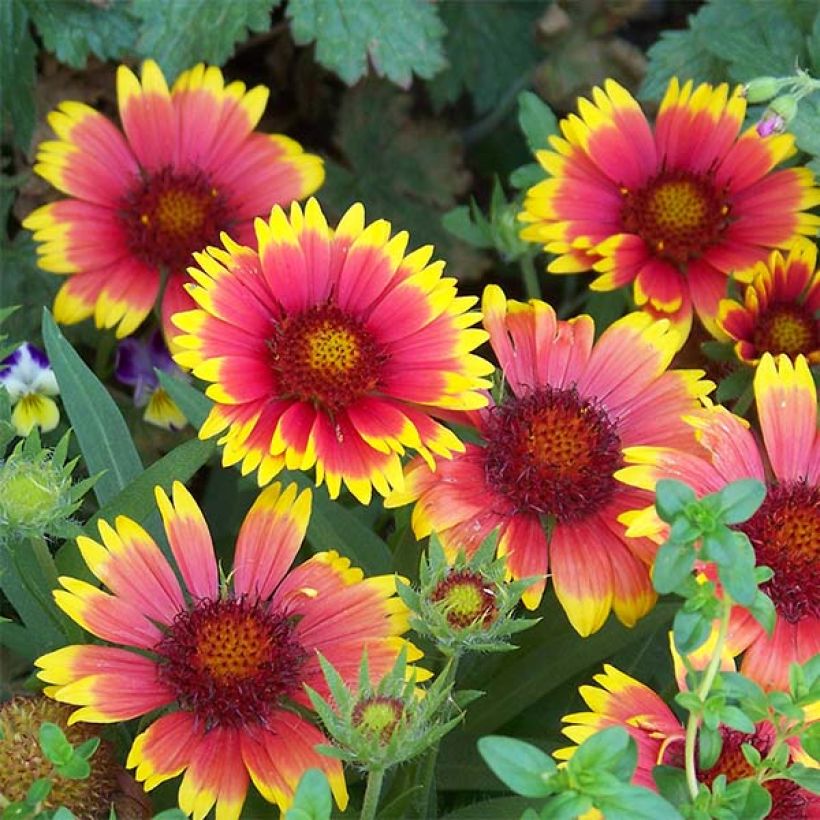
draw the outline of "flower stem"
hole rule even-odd
[[[723,606],[716,643],[709,663],[696,691],[700,702],[704,703],[708,696],[721,665],[723,650],[727,638],[732,606],[732,601],[729,595],[724,591]],[[690,712],[687,723],[685,739],[685,767],[687,784],[691,798],[695,800],[698,794],[699,788],[696,769],[696,742],[700,719],[694,712]]]
[[[360,816],[360,820],[374,820],[376,814],[384,776],[384,769],[375,769],[368,772],[366,790]]]
[[[540,285],[534,264],[533,257],[528,254],[521,255],[519,263],[522,275],[522,279],[525,293],[528,299],[534,298],[541,299],[542,295]]]

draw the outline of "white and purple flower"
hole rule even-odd
[[[154,331],[146,340],[139,340],[131,337],[118,344],[115,369],[115,375],[118,381],[134,389],[133,397],[136,407],[145,407],[143,418],[147,422],[169,430],[180,430],[188,423],[185,416],[169,395],[160,385],[155,371],[159,370],[177,376],[183,376],[182,372],[172,360],[159,331]]]
[[[59,422],[59,409],[52,397],[59,395],[59,389],[54,372],[45,353],[34,345],[24,342],[11,354],[0,362],[0,384],[7,390],[13,408],[11,421],[19,436],[27,436],[37,425],[44,433],[53,430]]]

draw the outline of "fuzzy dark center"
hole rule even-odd
[[[760,316],[754,334],[753,342],[758,353],[768,352],[774,355],[784,353],[792,357],[801,354],[807,355],[820,347],[820,324],[805,307],[793,304],[787,305],[773,305]]]
[[[682,265],[691,259],[701,256],[704,251],[718,241],[728,224],[729,208],[725,192],[716,187],[711,176],[682,171],[662,171],[643,187],[634,191],[622,189],[621,221],[625,231],[640,236],[656,255],[676,265]]]
[[[365,325],[336,306],[330,303],[315,306],[299,314],[286,317],[275,324],[273,336],[268,341],[271,357],[271,365],[278,379],[283,396],[315,404],[332,413],[340,411],[361,397],[379,388],[383,366],[388,358]]]
[[[227,201],[202,173],[184,174],[165,168],[155,173],[145,175],[137,186],[125,196],[120,206],[120,218],[126,230],[129,247],[133,254],[146,263],[155,267],[163,266],[170,270],[183,270],[192,263],[191,254],[217,242],[220,232],[229,228],[231,224],[230,210]]]
[[[762,587],[771,598],[780,616],[793,624],[809,616],[820,617],[820,487],[803,482],[792,482],[769,487],[766,499],[752,518],[738,527],[746,533],[755,549],[758,564],[769,566],[774,572],[774,577]]]
[[[492,413],[487,430],[485,474],[488,485],[511,500],[517,511],[551,515],[561,522],[580,520],[600,509],[611,497],[616,486],[613,473],[623,465],[620,440],[615,426],[602,408],[580,397],[574,388],[560,389],[545,386],[522,398],[510,398]]]
[[[154,651],[160,656],[159,678],[174,691],[181,707],[195,713],[207,726],[238,726],[264,722],[271,708],[299,687],[301,665],[308,656],[295,637],[293,622],[264,602],[249,603],[244,599],[201,600],[193,610],[181,613]]]

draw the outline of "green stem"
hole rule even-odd
[[[368,773],[366,789],[360,816],[360,820],[373,820],[375,819],[384,776],[384,770],[380,769],[374,769]]]
[[[540,285],[534,264],[533,257],[528,254],[524,254],[520,259],[519,263],[522,275],[522,279],[525,293],[528,299],[541,299],[542,295]]]
[[[705,702],[708,696],[721,665],[723,649],[727,638],[732,606],[732,600],[724,590],[723,606],[717,639],[712,656],[696,692],[701,704]],[[699,788],[696,769],[696,742],[700,719],[695,713],[690,712],[687,723],[685,739],[685,767],[687,784],[691,798],[695,800],[698,795]]]

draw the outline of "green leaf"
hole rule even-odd
[[[142,472],[142,464],[122,416],[108,392],[65,339],[48,311],[43,309],[43,337],[46,349],[60,389],[62,401],[73,427],[89,473],[93,474],[102,473],[93,490],[102,506]]]
[[[75,68],[84,68],[90,53],[102,60],[115,59],[132,50],[138,31],[138,21],[131,15],[129,0],[111,0],[103,5],[83,0],[48,0],[44,2],[28,0],[29,11],[46,48],[54,54],[58,60]]]
[[[356,0],[355,4],[340,0],[290,0],[286,11],[291,23],[293,37],[297,44],[303,45],[316,41],[315,54],[317,62],[334,72],[350,86],[367,74],[368,57],[376,74],[404,88],[409,88],[413,73],[428,80],[447,65],[442,49],[442,40],[445,30],[435,6],[425,0],[390,0],[389,4],[376,0]]]
[[[710,768],[715,764],[719,757],[722,749],[722,737],[719,731],[715,729],[709,729],[705,725],[701,725],[698,734],[698,764],[701,770],[706,770]]]
[[[734,813],[733,816],[745,820],[762,820],[768,816],[772,806],[772,798],[770,792],[752,778],[744,778],[728,783],[724,799]]]
[[[577,779],[581,772],[597,772],[604,771],[612,774],[619,780],[625,783],[631,778],[637,764],[637,746],[634,740],[625,729],[619,726],[611,726],[592,735],[579,746],[567,764],[569,770]]]
[[[680,806],[690,802],[690,797],[686,779],[685,769],[664,765],[659,765],[652,768],[652,776],[660,794],[674,806]]]
[[[285,814],[285,820],[329,820],[332,810],[332,801],[330,787],[326,777],[323,772],[315,768],[310,768],[302,775],[296,790],[293,802]]]
[[[0,40],[3,44],[0,54],[0,120],[12,126],[15,145],[24,151],[29,147],[35,124],[35,101],[36,59],[37,49],[29,30],[29,15],[22,0],[3,0],[0,4]],[[4,262],[4,280],[7,275],[7,262]],[[4,301],[8,303],[8,294],[4,292]]]
[[[656,820],[660,818],[667,820],[681,820],[682,816],[669,802],[660,795],[648,789],[624,783],[622,788],[613,794],[609,794],[595,798],[594,802],[595,806],[607,820]]]
[[[73,745],[68,741],[60,727],[50,722],[45,722],[40,725],[38,736],[39,743],[43,753],[48,760],[56,765],[63,765],[71,761],[74,755]]]
[[[35,806],[45,800],[50,792],[52,787],[52,783],[51,779],[46,777],[35,780],[28,789],[26,797],[26,801],[30,806]]]
[[[93,756],[97,750],[100,744],[100,738],[96,737],[93,737],[80,744],[75,750],[75,755],[87,760]]]
[[[800,101],[796,116],[789,124],[788,128],[795,136],[799,149],[816,156],[820,154],[820,102],[815,91],[815,95],[804,98]]]
[[[754,371],[752,368],[744,366],[735,370],[727,376],[720,380],[715,396],[716,401],[720,403],[725,403],[739,397],[749,388],[752,383]]]
[[[498,736],[488,736],[478,739],[478,750],[493,773],[513,791],[526,797],[543,797],[552,793],[553,789],[548,782],[548,778],[557,771],[554,761],[545,753],[536,747],[517,739]]]
[[[680,654],[688,654],[694,651],[706,642],[711,631],[712,620],[699,611],[689,612],[682,609],[677,612],[673,624],[675,647]]]
[[[409,230],[411,248],[430,243],[436,247],[435,258],[447,259],[449,275],[475,276],[484,258],[477,251],[454,238],[441,224],[442,216],[458,204],[458,199],[469,187],[469,176],[464,167],[462,137],[439,120],[410,119],[411,95],[402,93],[384,82],[369,80],[346,92],[342,98],[334,141],[342,162],[326,161],[327,178],[321,194],[331,218],[337,218],[355,202],[363,202],[369,219],[384,218],[392,222],[395,230]]]
[[[670,523],[690,505],[696,502],[697,498],[694,490],[683,482],[672,479],[662,479],[657,482],[655,506],[659,516],[662,520]]]
[[[69,809],[64,806],[61,806],[56,809],[54,813],[51,817],[51,820],[77,820],[76,816]]]
[[[752,602],[747,608],[750,613],[764,629],[769,636],[773,634],[777,616],[774,605],[770,598],[763,592],[759,590]]]
[[[820,762],[820,722],[811,723],[801,736],[801,744],[805,752],[811,756],[815,761]]]
[[[200,61],[222,66],[233,54],[236,44],[245,40],[251,32],[267,32],[271,26],[271,13],[282,0],[242,0],[238,2],[220,2],[216,0],[185,0],[181,2],[167,2],[163,0],[133,0],[132,13],[142,21],[140,36],[136,45],[137,52],[143,56],[157,59],[169,81],[173,79],[183,70]]]
[[[540,817],[544,820],[575,820],[579,817],[586,814],[593,806],[593,801],[589,796],[570,790],[549,799],[544,805]]]
[[[820,769],[808,767],[801,764],[793,764],[786,769],[785,774],[792,780],[797,783],[802,787],[815,794],[820,794]]]
[[[741,732],[752,734],[755,730],[755,724],[740,708],[730,705],[725,705],[719,710],[718,715],[721,723],[726,725]]]
[[[549,147],[548,137],[558,133],[558,125],[556,116],[545,102],[535,94],[529,91],[525,91],[518,95],[518,122],[527,142],[528,146],[532,152]]]
[[[766,496],[766,487],[760,480],[749,478],[734,481],[724,487],[719,493],[722,521],[728,525],[741,523],[751,518],[763,502]]]
[[[88,761],[82,757],[75,755],[66,763],[55,767],[57,771],[64,778],[75,780],[82,780],[88,778],[91,772],[91,767]]]
[[[167,809],[153,816],[152,820],[188,820],[188,815],[176,807],[175,808]]]
[[[694,547],[690,544],[679,544],[669,541],[661,546],[657,553],[652,575],[653,586],[661,594],[667,594],[677,589],[692,573],[694,566],[696,554]]]
[[[462,807],[442,816],[441,820],[477,820],[477,818],[517,818],[522,816],[525,811],[532,810],[535,804],[530,800],[520,797],[504,797],[473,803]],[[385,818],[391,816],[385,814]]]
[[[475,110],[483,114],[499,105],[510,91],[526,82],[539,57],[539,52],[535,40],[535,22],[544,9],[540,3],[464,2],[457,0],[446,0],[438,4],[442,20],[448,29],[444,43],[449,68],[437,76],[428,86],[433,103],[437,108],[456,101],[464,89],[470,93]]]

